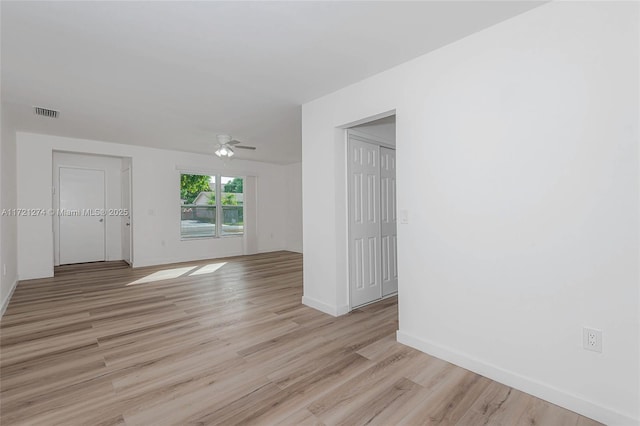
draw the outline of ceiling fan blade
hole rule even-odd
[[[234,139],[226,143],[226,145],[231,146],[232,146],[235,148],[237,148],[249,150],[254,150],[257,148],[253,146],[241,145],[239,145],[243,142]]]

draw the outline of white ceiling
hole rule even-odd
[[[217,133],[230,133],[245,144],[259,147],[255,152],[241,150],[236,157],[279,163],[301,161],[301,104],[380,72],[535,7],[541,2],[457,2],[26,2],[1,1],[2,102],[11,112],[19,130],[213,154]],[[31,107],[35,105],[61,110],[61,118],[54,120],[34,116]]]

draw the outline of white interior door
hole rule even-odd
[[[121,172],[122,198],[122,209],[126,211],[128,215],[122,216],[121,228],[122,234],[122,254],[123,260],[132,265],[132,241],[131,234],[132,232],[131,225],[131,172],[130,167]]]
[[[350,303],[353,308],[382,298],[381,273],[380,234],[380,187],[379,146],[366,142],[364,138],[349,135],[348,146],[349,214]]]
[[[396,165],[395,150],[384,147],[380,147],[380,175],[381,197],[381,226],[382,278],[382,295],[385,296],[397,292],[398,288],[397,255],[397,225],[396,202]]]
[[[63,213],[59,217],[59,242],[60,264],[67,264],[100,261],[105,261],[105,174],[103,170],[69,168],[61,167],[59,171],[59,207]]]

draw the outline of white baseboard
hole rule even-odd
[[[282,251],[287,251],[287,248],[278,246],[276,247],[262,247],[258,248],[256,252],[251,254],[259,254],[275,252]]]
[[[313,298],[306,296],[302,296],[302,304],[310,307],[335,317],[343,315],[349,312],[349,308],[348,305],[340,306],[336,306],[330,305]]]
[[[428,340],[422,339],[399,330],[397,334],[397,342],[414,348],[433,356],[474,372],[498,382],[522,391],[590,418],[611,426],[640,426],[640,419],[634,419],[630,416],[598,404],[566,391],[557,388],[553,386],[485,362],[463,353]]]
[[[18,279],[15,279],[12,284],[10,289],[8,293],[2,302],[0,308],[0,318],[3,316],[7,308],[11,298],[16,288],[18,283]]]
[[[350,312],[349,306],[348,305],[344,305],[342,306],[338,306],[336,309],[336,316],[339,316],[344,315]]]
[[[210,254],[203,257],[184,257],[162,258],[150,258],[134,259],[133,268],[137,268],[172,264],[176,263],[193,262],[205,260],[220,259],[248,255],[241,251],[230,251],[225,253],[220,253],[216,255],[212,255]],[[260,250],[250,254],[261,254],[287,250],[283,248],[273,248],[271,249]]]
[[[230,252],[211,257],[212,256],[198,257],[184,257],[162,258],[152,258],[134,259],[132,267],[137,268],[155,266],[167,265],[176,263],[193,262],[214,259],[222,259],[229,257],[241,256],[244,254],[240,251],[230,251]]]
[[[282,251],[288,251],[288,249],[286,248],[271,248],[269,249],[259,250],[255,253],[252,254],[260,254],[277,252]]]
[[[18,274],[21,281],[30,280],[35,279],[50,278],[54,276],[54,272],[53,265],[51,265],[51,268],[37,270],[19,271]]]

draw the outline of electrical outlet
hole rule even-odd
[[[601,330],[585,327],[583,329],[583,348],[587,350],[602,353],[602,332]]]
[[[408,224],[409,222],[409,214],[408,210],[404,209],[400,210],[400,224]]]

